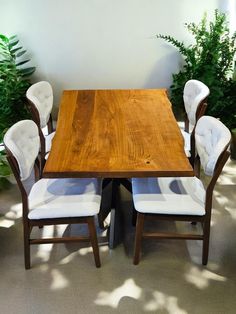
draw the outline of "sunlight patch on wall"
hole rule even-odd
[[[102,291],[99,293],[97,298],[94,302],[95,304],[105,306],[109,306],[113,308],[117,308],[121,299],[125,297],[129,297],[137,300],[138,299],[140,298],[142,290],[139,286],[137,286],[134,280],[130,278],[130,279],[125,280],[124,284],[110,292]]]

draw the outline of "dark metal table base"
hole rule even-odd
[[[117,179],[113,179],[112,182],[112,192],[111,205],[110,224],[108,232],[108,236],[109,248],[112,249],[122,242],[123,237],[122,218],[122,214],[118,207],[118,201],[119,187],[120,181]]]
[[[113,179],[104,179],[103,184],[103,188],[105,188],[111,181],[112,187],[112,189],[111,194],[112,192],[111,201],[111,206],[109,211],[110,213],[110,224],[108,228],[107,233],[109,248],[113,249],[122,242],[124,234],[123,219],[122,211],[119,208],[119,192],[120,194],[119,187],[121,183],[130,193],[131,191],[131,183],[129,180],[121,178],[122,179],[115,178]],[[103,223],[103,215],[105,214],[104,219],[107,214],[103,213],[101,213],[100,222],[100,227],[102,227]]]

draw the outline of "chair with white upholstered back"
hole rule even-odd
[[[96,231],[93,217],[99,213],[101,200],[101,180],[91,178],[87,179],[46,179],[40,178],[37,159],[39,153],[40,141],[37,125],[31,120],[23,120],[12,126],[6,133],[4,137],[4,142],[8,160],[16,179],[21,192],[23,208],[24,244],[25,268],[30,268],[30,244],[58,243],[63,243],[81,241],[91,241],[96,266],[100,268],[100,259]],[[32,239],[30,235],[33,227],[37,226],[65,224],[80,224],[82,223],[88,224],[89,232],[89,236],[79,236],[50,238]],[[36,181],[32,187],[28,196],[23,182],[28,179],[31,174],[33,169],[35,169],[36,177]]]
[[[134,206],[137,212],[134,260],[134,264],[138,264],[140,256],[141,242],[142,238],[186,239],[199,240],[203,240],[202,264],[206,265],[208,260],[209,242],[213,190],[216,182],[229,155],[228,149],[231,138],[231,134],[227,127],[218,120],[209,116],[203,116],[198,121],[195,129],[196,155],[195,160],[196,164],[201,163],[205,175],[212,177],[205,190],[203,182],[197,177],[132,178],[132,186]],[[156,218],[162,220],[201,222],[203,227],[203,232],[199,234],[165,233],[161,232],[157,233],[151,233],[143,232],[144,222],[146,217]]]
[[[52,140],[55,134],[53,130],[52,120],[51,113],[53,105],[53,91],[51,86],[48,82],[44,81],[39,82],[34,84],[30,86],[26,93],[26,96],[28,100],[30,110],[34,121],[37,125],[39,129],[39,133],[41,145],[41,150],[40,154],[41,156],[42,166],[44,166],[45,160],[47,158],[51,148]],[[42,131],[47,127],[46,134]]]
[[[185,147],[184,146],[187,157],[191,157],[191,155],[194,155],[195,146],[194,141],[194,128],[198,119],[205,113],[207,106],[207,98],[210,92],[208,87],[200,81],[196,80],[190,80],[186,82],[184,88],[183,97],[186,116],[185,119],[185,126],[184,130],[181,130],[184,139]]]

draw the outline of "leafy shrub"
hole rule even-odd
[[[217,117],[231,129],[236,127],[236,81],[232,79],[233,66],[233,62],[236,51],[236,33],[230,36],[227,18],[226,14],[215,10],[214,21],[207,23],[207,18],[206,13],[198,25],[194,23],[185,24],[188,31],[193,35],[195,42],[188,46],[170,36],[161,35],[157,35],[157,38],[162,38],[176,47],[182,55],[185,62],[183,67],[177,74],[173,74],[173,83],[170,88],[171,90],[171,99],[175,112],[179,114],[184,111],[183,102],[183,89],[186,82],[190,79],[197,79],[205,83],[209,88],[211,93],[208,99],[208,105],[207,114]]]
[[[9,185],[9,181],[5,178],[8,177],[11,173],[11,171],[9,165],[7,161],[5,152],[1,150],[0,153],[0,191],[3,188],[7,188]]]
[[[31,60],[22,60],[21,58],[26,52],[22,47],[18,45],[19,41],[16,36],[8,37],[0,34],[0,143],[2,140],[5,132],[10,126],[16,122],[29,116],[28,112],[26,108],[26,104],[25,95],[26,91],[30,85],[29,76],[35,71],[35,67],[25,67],[25,64]]]

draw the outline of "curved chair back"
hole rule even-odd
[[[13,169],[18,170],[18,175],[22,181],[26,180],[30,175],[34,167],[35,161],[39,153],[40,145],[40,141],[37,124],[31,120],[22,120],[13,125],[6,133],[4,137],[4,143],[7,151],[9,155],[14,157],[17,163]]]
[[[188,122],[193,126],[195,125],[199,117],[204,114],[206,107],[206,103],[205,105],[204,112],[202,107],[206,101],[207,98],[210,93],[209,89],[205,84],[200,81],[196,80],[190,80],[186,82],[184,89],[183,96],[185,109],[187,116]]]
[[[217,163],[221,155],[226,149],[229,146],[231,138],[231,134],[229,130],[222,122],[217,119],[210,116],[202,116],[198,121],[195,130],[195,141],[196,149],[197,153],[200,158],[200,162],[204,170],[205,174],[209,176],[213,176],[216,168]]]
[[[34,121],[37,125],[40,139],[40,154],[41,164],[40,168],[43,169],[45,162],[46,158],[46,154],[50,151],[52,137],[44,134],[42,130],[44,128],[47,126],[48,134],[52,134],[53,130],[52,119],[51,113],[53,105],[53,91],[51,85],[45,81],[41,81],[30,86],[26,93],[26,96],[28,100],[30,110]]]
[[[53,105],[53,91],[51,86],[48,82],[44,81],[41,81],[30,86],[26,93],[26,97],[30,102],[32,108],[31,109],[34,121],[36,122],[36,124],[42,128],[46,127],[49,121]]]

